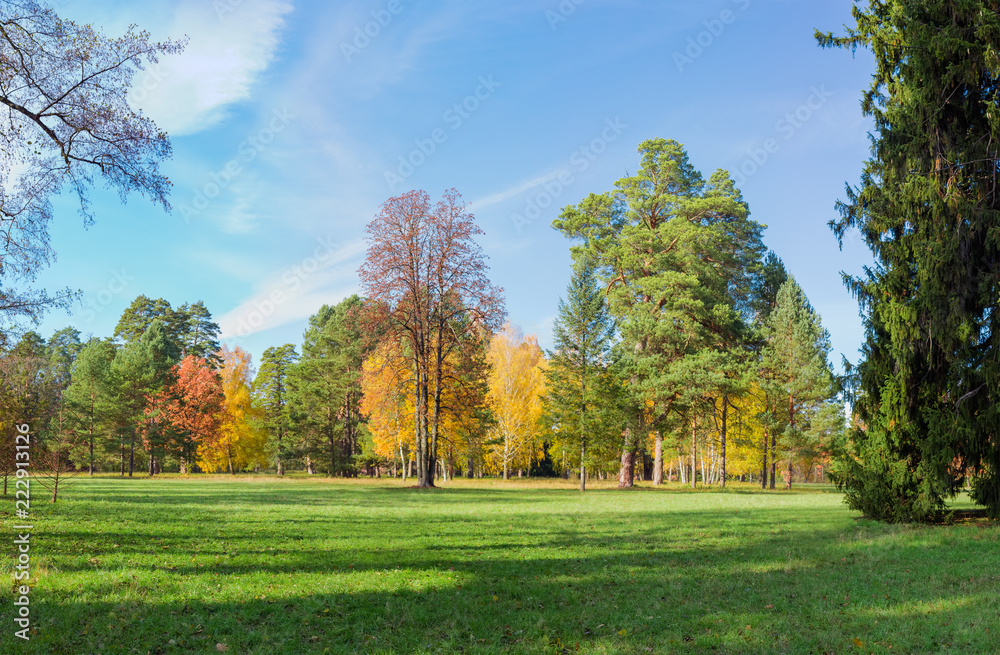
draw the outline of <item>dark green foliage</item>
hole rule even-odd
[[[569,461],[584,469],[589,466],[588,451],[596,441],[602,442],[612,438],[617,445],[622,424],[608,425],[608,412],[601,411],[608,406],[601,402],[605,384],[615,329],[603,292],[596,278],[594,267],[587,259],[581,259],[575,263],[566,301],[560,300],[553,328],[554,350],[548,353],[549,364],[546,375],[545,421],[557,434],[560,445],[569,453]],[[585,475],[581,473],[581,490],[585,484]]]
[[[362,419],[359,408],[361,396],[360,377],[363,360],[367,353],[359,312],[364,302],[355,294],[332,307],[325,305],[311,318],[305,332],[301,359],[290,369],[288,404],[298,443],[298,454],[320,470],[330,475],[355,475],[357,471],[355,456],[361,453],[360,434]]]
[[[72,381],[63,395],[63,400],[71,417],[71,429],[84,436],[82,448],[78,449],[76,460],[85,464],[92,475],[95,468],[95,447],[98,456],[107,444],[101,442],[107,420],[111,413],[110,398],[110,383],[111,363],[115,356],[114,346],[108,341],[93,339],[82,347],[73,364],[71,373]]]
[[[175,313],[168,302],[161,298],[154,301],[143,295],[139,295],[125,311],[119,321],[113,334],[116,339],[128,344],[140,339],[153,321],[158,319],[165,324],[171,337],[176,337]]]
[[[574,257],[594,261],[625,346],[621,348],[622,363],[631,397],[630,426],[623,451],[620,478],[621,486],[631,486],[631,464],[641,438],[670,412],[688,410],[729,383],[731,366],[727,352],[740,341],[743,317],[749,314],[752,278],[764,249],[759,238],[763,227],[749,218],[749,209],[726,171],[716,171],[707,182],[691,164],[682,145],[673,140],[655,139],[640,143],[641,166],[636,174],[616,181],[616,190],[600,195],[591,194],[578,205],[565,207],[553,226],[578,243],[573,248]],[[651,413],[646,406],[647,399],[655,404]]]
[[[853,433],[855,456],[841,463],[836,479],[847,492],[847,504],[869,516],[892,521],[933,519],[943,512],[946,500],[970,481],[974,500],[1000,515],[1000,284],[1000,189],[996,186],[1000,138],[1000,5],[994,0],[926,1],[873,0],[868,7],[854,6],[856,26],[843,37],[817,33],[820,45],[871,49],[877,66],[872,85],[863,95],[863,112],[874,119],[872,158],[866,162],[859,188],[847,188],[847,200],[839,205],[842,218],[831,224],[839,239],[856,227],[877,260],[861,277],[845,279],[861,304],[867,335],[857,379],[859,391],[855,409],[859,424]]]
[[[760,364],[760,382],[768,397],[768,404],[774,406],[769,428],[780,435],[780,444],[788,463],[787,489],[791,486],[791,463],[812,445],[809,438],[811,421],[826,401],[830,400],[837,391],[828,361],[830,347],[829,334],[822,326],[819,316],[810,305],[802,289],[790,275],[778,290],[774,306],[762,329],[765,341]]]
[[[217,366],[221,365],[221,360],[217,354],[220,349],[219,337],[220,327],[212,321],[212,315],[201,300],[191,305],[184,303],[176,309],[172,308],[169,302],[161,298],[152,300],[141,294],[130,305],[123,314],[114,332],[114,337],[127,344],[141,338],[149,326],[157,319],[162,323],[167,338],[172,342],[180,357],[191,355],[207,360]]]
[[[263,353],[259,370],[254,380],[253,389],[255,403],[264,411],[264,426],[268,431],[275,443],[278,475],[284,474],[283,461],[294,455],[289,433],[290,420],[288,402],[288,387],[290,370],[298,359],[298,355],[293,344],[285,344],[282,346],[269,348]]]
[[[221,360],[217,354],[220,349],[220,344],[218,340],[220,329],[216,323],[212,321],[212,316],[201,300],[191,305],[183,304],[176,311],[177,337],[182,357],[192,355],[209,361],[217,366],[221,364]]]

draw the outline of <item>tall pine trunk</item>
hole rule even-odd
[[[720,482],[720,486],[724,488],[726,484],[727,470],[727,435],[728,407],[729,403],[727,394],[723,398],[722,422],[721,429],[721,451],[720,455],[721,459]]]
[[[637,449],[633,443],[630,428],[626,426],[625,433],[625,439],[621,458],[619,476],[618,488],[629,488],[633,486],[633,477],[634,461]]]
[[[661,485],[663,482],[662,433],[657,429],[655,436],[653,477],[652,479],[653,485]]]
[[[767,489],[768,455],[769,430],[765,425],[764,429],[763,449],[762,456],[762,472],[761,483],[762,489]]]
[[[696,468],[697,462],[696,456],[697,452],[697,436],[696,438],[697,420],[695,416],[692,420],[692,441],[690,478],[691,476],[690,484],[692,489],[696,488],[697,470]]]

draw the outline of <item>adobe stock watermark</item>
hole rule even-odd
[[[385,170],[384,177],[390,191],[394,193],[403,187],[406,180],[436,152],[439,146],[447,141],[449,135],[444,127],[436,127],[424,138],[414,139],[414,149],[405,155],[399,155],[396,170]],[[444,111],[441,120],[453,131],[458,130],[494,93],[501,84],[495,81],[492,74],[478,77],[478,84],[470,94]]]
[[[124,292],[128,287],[130,282],[135,281],[135,277],[128,274],[124,268],[119,271],[113,270],[106,286],[96,294],[86,296],[81,302],[85,308],[81,318],[88,323],[94,320],[98,314],[110,305],[114,298]]]
[[[208,179],[200,188],[194,189],[191,201],[180,205],[179,210],[185,222],[190,223],[192,219],[208,208],[213,200],[232,184],[244,171],[244,165],[251,163],[273,142],[277,135],[283,132],[295,116],[286,108],[275,108],[270,119],[265,126],[247,136],[237,147],[237,154],[220,169],[209,174]]]
[[[624,124],[617,118],[605,118],[605,126],[598,136],[574,151],[569,158],[569,168],[563,168],[540,185],[542,190],[534,193],[526,199],[522,210],[511,214],[510,219],[516,231],[520,234],[525,226],[531,225],[546,209],[550,208],[568,187],[575,183],[574,173],[581,174],[587,170],[599,156],[605,152],[610,144],[616,141],[628,126]]]
[[[322,264],[332,258],[337,252],[335,241],[330,237],[321,237],[316,240],[318,244],[311,255],[306,257],[297,264],[284,270],[280,277],[280,282],[273,284],[264,297],[253,301],[253,308],[239,320],[235,333],[236,337],[242,339],[247,337],[264,324],[266,320],[276,312],[278,308],[296,294],[304,284],[306,280],[322,268]]]
[[[162,64],[158,63],[148,65],[143,72],[141,83],[136,84],[134,80],[132,85],[128,93],[128,100],[134,103],[140,103],[145,100],[150,92],[158,88],[169,75],[163,69]]]
[[[825,89],[825,84],[818,87],[812,85],[811,92],[806,101],[777,121],[774,128],[784,141],[790,140],[826,103],[833,94]],[[737,186],[741,186],[761,169],[781,147],[779,140],[773,137],[765,139],[759,147],[754,147],[747,150],[747,157],[731,172],[733,179]]]
[[[243,4],[243,0],[214,0],[213,7],[219,19],[222,20],[229,14],[234,12]]]
[[[403,12],[404,7],[403,0],[389,0],[383,9],[373,10],[369,13],[373,17],[362,25],[355,26],[353,39],[349,42],[341,40],[340,49],[346,60],[349,64],[354,56],[358,55],[382,34],[383,29],[387,28],[396,16]]]
[[[696,35],[687,39],[686,46],[683,51],[675,51],[672,56],[674,62],[679,72],[683,72],[685,66],[691,64],[705,52],[725,31],[726,27],[736,21],[738,14],[729,8],[720,12],[716,18],[703,20],[704,30],[699,31]],[[733,4],[737,6],[740,11],[745,11],[750,5],[751,0],[732,0]]]
[[[556,31],[559,25],[567,21],[586,0],[561,0],[555,10],[549,8],[545,12],[545,17],[549,24],[551,31]]]

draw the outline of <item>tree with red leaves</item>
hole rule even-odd
[[[198,445],[216,439],[221,425],[223,394],[221,379],[217,371],[204,359],[189,354],[175,368],[176,381],[156,395],[153,405],[161,411],[176,437],[172,445],[180,460],[181,473],[186,473],[188,465],[194,461]]]
[[[368,248],[365,261],[359,271],[362,287],[369,301],[369,319],[377,323],[386,339],[398,339],[405,345],[412,372],[414,401],[417,475],[419,487],[434,487],[442,397],[445,385],[451,383],[447,376],[445,363],[449,355],[466,346],[471,340],[498,328],[505,316],[501,290],[488,280],[486,257],[475,238],[483,233],[456,190],[450,189],[435,206],[425,191],[413,191],[387,200],[367,229]]]

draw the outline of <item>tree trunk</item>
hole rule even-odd
[[[581,460],[580,473],[580,491],[585,491],[586,487],[586,477],[585,456],[586,452],[585,447],[585,442],[581,435],[581,452],[580,456]],[[564,456],[564,462],[565,460],[565,454]]]
[[[769,488],[774,491],[775,487],[776,467],[776,434],[772,432],[771,439],[771,451],[770,455],[771,459],[770,480]]]
[[[128,475],[130,478],[133,476],[134,468],[134,452],[135,432],[133,427],[131,431],[130,445],[129,460],[129,470]]]
[[[629,488],[633,486],[634,482],[633,478],[634,462],[637,449],[632,443],[630,427],[626,427],[625,432],[625,441],[620,462],[619,479],[618,488]]]
[[[762,460],[762,477],[761,481],[762,489],[767,489],[768,451],[769,432],[767,427],[765,425],[764,432]]]
[[[94,472],[94,446],[93,423],[93,402],[92,400],[91,411],[91,419],[88,426],[89,459],[89,476],[93,476]]]
[[[794,394],[790,394],[789,401],[789,424],[791,431],[792,439],[794,439],[795,419],[795,415]],[[785,487],[786,490],[790,490],[792,486],[793,460],[791,447],[789,450],[787,468],[787,477]]]
[[[696,483],[697,471],[696,467],[697,461],[696,457],[697,449],[696,433],[697,423],[697,419],[693,417],[692,424],[692,437],[691,468],[690,476],[691,476],[690,484],[692,489],[696,488]]]
[[[653,474],[652,481],[653,485],[661,485],[663,482],[663,470],[662,447],[662,433],[658,430],[655,437]]]
[[[474,475],[474,462],[472,456],[468,456],[468,466],[466,476],[469,479],[473,479]]]
[[[59,461],[59,452],[58,450],[53,453],[53,474],[54,478],[53,483],[53,488],[52,503],[57,502],[57,496],[59,479],[59,475],[61,464]]]
[[[721,457],[720,486],[725,489],[727,473],[727,432],[728,410],[729,401],[727,395],[723,395],[722,423],[721,428]]]

